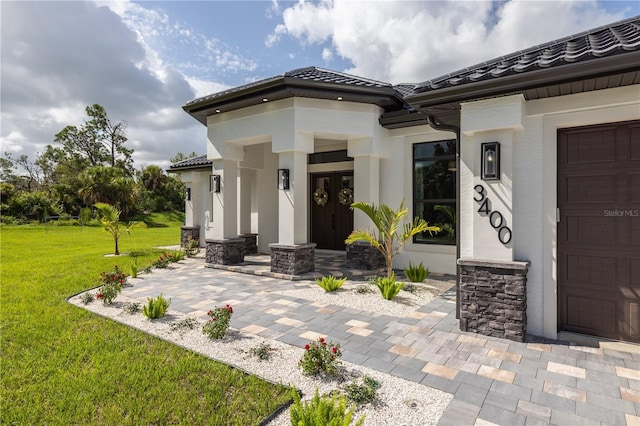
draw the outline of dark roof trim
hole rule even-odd
[[[191,170],[200,169],[204,170],[211,169],[212,164],[213,164],[211,160],[208,160],[206,155],[201,155],[199,156],[193,157],[182,161],[171,164],[167,172],[171,173],[184,171],[187,170]]]
[[[469,83],[458,86],[452,86],[427,92],[419,93],[409,96],[405,100],[410,104],[421,108],[455,102],[461,102],[486,97],[502,95],[519,92],[533,88],[569,82],[587,78],[616,74],[637,69],[640,62],[640,50],[620,55],[612,56],[545,69],[541,69],[508,76]]]

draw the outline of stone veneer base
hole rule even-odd
[[[286,275],[299,275],[315,271],[314,255],[315,257],[315,243],[302,244],[296,245],[287,245],[274,243],[276,244],[269,244],[271,251],[271,272]]]
[[[210,239],[206,239],[206,252],[205,256],[206,262],[212,264],[231,265],[241,263],[244,261],[244,244],[245,240],[240,238],[235,238],[231,239],[217,240]]]
[[[530,262],[506,262],[476,259],[459,259],[460,319],[460,330],[522,342],[525,340],[527,322],[526,311],[527,306],[526,295],[526,279]]]
[[[190,238],[194,240],[200,240],[200,226],[181,226],[181,234],[180,239],[181,243],[181,247],[186,247],[189,239]]]
[[[257,242],[257,238],[258,234],[243,234],[238,237],[244,240],[244,255],[250,255],[258,253]]]
[[[384,257],[377,249],[368,243],[359,241],[352,244],[346,244],[346,266],[349,268],[367,270],[377,270],[383,268],[385,268],[386,264]]]

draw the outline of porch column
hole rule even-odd
[[[207,263],[220,264],[228,264],[241,263],[243,259],[243,240],[238,238],[238,213],[237,209],[238,185],[238,161],[222,159],[214,161],[214,175],[220,175],[220,192],[213,194],[213,224],[212,228],[213,238],[205,240],[207,244],[206,259]]]
[[[257,254],[257,234],[252,233],[252,195],[254,192],[253,184],[254,179],[252,179],[255,174],[254,170],[246,168],[240,168],[238,180],[239,191],[238,204],[238,219],[239,217],[238,230],[239,238],[244,239],[244,255]]]
[[[380,158],[372,155],[363,155],[354,157],[354,201],[362,201],[379,205],[380,189],[379,167],[380,163]],[[366,229],[371,226],[370,219],[363,213],[357,210],[354,213],[354,229]]]

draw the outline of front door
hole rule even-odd
[[[353,171],[344,172],[337,172],[313,174],[311,181],[311,202],[312,242],[316,243],[316,249],[346,250],[344,241],[353,230],[353,211],[349,208],[353,200]]]
[[[559,329],[563,330],[640,343],[640,121],[562,130],[558,133],[559,198],[560,220],[558,227],[558,293]]]

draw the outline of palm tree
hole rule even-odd
[[[131,229],[142,224],[141,222],[133,221],[128,222],[126,225],[119,221],[120,217],[121,211],[112,205],[105,203],[97,203],[93,205],[98,211],[100,215],[100,221],[104,226],[104,230],[111,233],[114,238],[115,246],[114,255],[118,256],[120,254],[118,248],[118,241],[121,236],[126,234],[130,234]]]
[[[356,202],[351,205],[351,209],[358,209],[365,213],[371,220],[379,231],[377,237],[371,230],[354,230],[345,241],[346,244],[352,244],[358,241],[364,241],[372,245],[384,256],[387,269],[387,277],[391,278],[393,274],[393,257],[398,253],[400,249],[411,237],[422,232],[439,232],[440,228],[436,226],[429,226],[425,220],[417,217],[414,219],[413,223],[405,223],[402,229],[402,233],[398,236],[398,229],[407,213],[409,208],[403,208],[404,199],[396,212],[384,203],[379,206],[364,202]]]

